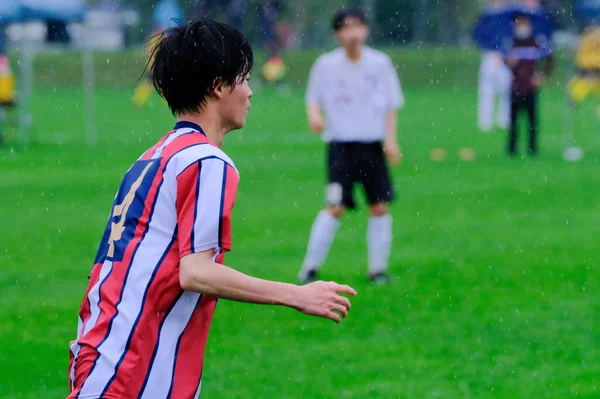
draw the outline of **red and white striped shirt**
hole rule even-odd
[[[188,122],[178,122],[175,129],[142,155],[127,172],[118,191],[90,278],[79,314],[77,339],[71,343],[70,383],[71,392],[68,398],[91,399],[168,399],[190,399],[199,397],[204,353],[209,329],[217,298],[181,289],[179,279],[180,259],[189,254],[214,249],[215,260],[221,264],[224,253],[231,250],[231,231],[230,218],[235,199],[239,176],[232,161],[206,137],[198,125]]]

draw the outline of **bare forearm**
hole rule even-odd
[[[316,117],[320,117],[322,116],[320,107],[318,105],[314,104],[307,104],[306,107],[307,116],[309,120],[310,120]]]
[[[249,276],[223,265],[215,263],[194,268],[182,269],[181,273],[182,289],[198,292],[221,298],[235,301],[262,304],[282,305],[294,307],[298,286],[265,280]]]
[[[306,108],[309,125],[312,131],[318,134],[322,132],[325,126],[325,122],[322,116],[321,110],[319,106],[315,104],[307,104]]]
[[[386,118],[386,141],[391,142],[397,142],[397,111],[388,111]]]

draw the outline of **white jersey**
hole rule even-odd
[[[383,140],[386,134],[386,114],[391,110],[397,110],[405,104],[398,76],[389,56],[379,51],[365,47],[359,62],[352,62],[346,55],[343,49],[339,48],[320,56],[311,69],[305,102],[310,105],[319,105],[325,114],[326,123],[323,139],[327,142],[337,141],[346,142],[374,142]]]

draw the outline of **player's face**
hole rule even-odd
[[[514,32],[516,38],[521,39],[527,39],[531,37],[532,33],[532,28],[530,22],[526,20],[520,20],[522,21],[518,21],[515,25]]]
[[[369,31],[368,27],[357,18],[349,17],[344,20],[343,26],[337,31],[335,35],[341,46],[347,49],[355,49],[360,47],[364,44],[368,37]]]
[[[232,130],[241,128],[245,125],[247,113],[250,108],[250,102],[249,100],[253,93],[249,85],[250,76],[249,75],[244,78],[240,78],[240,79],[233,90],[225,89],[222,99],[223,103],[221,108],[223,117],[226,122],[230,126]]]

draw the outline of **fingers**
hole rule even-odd
[[[341,294],[347,294],[352,296],[356,296],[356,291],[351,287],[347,285],[344,285],[336,284],[335,291],[336,293]]]
[[[326,317],[332,320],[337,323],[339,323],[341,320],[341,316],[338,314],[332,311],[330,311],[327,315]]]
[[[331,310],[338,313],[342,318],[346,318],[348,313],[348,309],[344,306],[339,304],[333,304],[332,308]]]
[[[349,299],[345,297],[341,296],[336,296],[334,300],[336,303],[340,305],[346,307],[344,308],[349,309],[351,308],[351,304]]]

